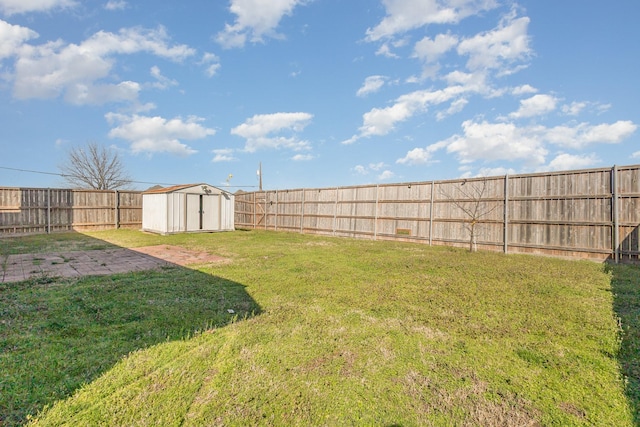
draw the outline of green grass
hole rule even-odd
[[[634,411],[634,417],[636,425],[640,425],[640,273],[640,269],[636,267],[627,265],[621,265],[611,269],[612,277],[612,289],[614,297],[614,309],[618,317],[620,332],[620,347],[618,357],[625,379],[626,393]]]
[[[8,426],[32,415],[34,425],[467,425],[631,426],[638,422],[640,301],[637,266],[612,266],[539,257],[470,252],[451,248],[256,231],[159,237],[126,230],[82,235],[82,239],[127,247],[164,243],[212,252],[230,258],[231,263],[194,270],[175,268],[159,273],[143,273],[40,284],[27,282],[3,286],[0,291],[2,356],[0,360],[0,409]],[[231,322],[226,309],[231,299],[242,313],[261,313]]]
[[[0,256],[5,255],[32,253],[46,253],[56,251],[77,251],[107,249],[113,248],[113,245],[102,240],[94,238],[88,235],[77,233],[57,233],[55,234],[44,234],[24,236],[19,238],[5,237],[0,238]]]

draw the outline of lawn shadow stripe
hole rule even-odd
[[[617,265],[609,264],[605,267],[611,275],[611,289],[613,293],[613,308],[619,323],[620,346],[617,355],[618,362],[623,376],[626,397],[634,419],[635,425],[640,425],[640,360],[638,353],[640,346],[640,267],[632,265]]]
[[[21,425],[44,408],[70,396],[77,390],[107,372],[119,361],[133,351],[144,349],[163,342],[186,339],[204,330],[220,327],[260,313],[261,308],[247,293],[243,284],[162,260],[161,267],[149,270],[117,274],[68,278],[55,277],[44,282],[38,276],[21,282],[0,283],[0,373],[0,426]],[[137,252],[102,241],[91,242],[92,237],[76,234],[82,247]],[[76,248],[73,237],[65,236],[64,241]],[[13,249],[5,242],[4,254]],[[58,252],[62,248],[51,245],[51,250]]]

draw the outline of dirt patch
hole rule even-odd
[[[0,266],[0,281],[5,283],[16,282],[39,277],[77,277],[95,275],[108,275],[138,271],[150,270],[169,265],[186,266],[228,262],[228,259],[204,252],[187,250],[181,247],[165,245],[160,245],[130,249],[124,248],[97,250],[58,252],[54,252],[43,254],[31,254],[9,255]]]
[[[204,252],[195,251],[176,246],[164,245],[158,245],[136,248],[131,248],[132,251],[148,255],[158,259],[164,260],[173,264],[183,266],[226,262],[230,261],[226,258]]]

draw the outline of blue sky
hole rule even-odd
[[[62,177],[3,169],[10,168],[56,173],[70,148],[94,141],[118,151],[139,190],[156,183],[175,184],[204,182],[223,187],[256,186],[258,164],[262,163],[264,189],[276,189],[419,181],[635,164],[640,162],[640,25],[640,3],[635,0],[603,1],[497,0],[220,0],[162,1],[130,0],[0,0],[0,186],[64,187]]]

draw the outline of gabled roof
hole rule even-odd
[[[162,194],[169,193],[173,192],[192,187],[203,186],[217,188],[213,186],[205,183],[196,183],[194,184],[190,184],[176,185],[174,186],[155,189],[151,189],[143,192],[143,194]]]

